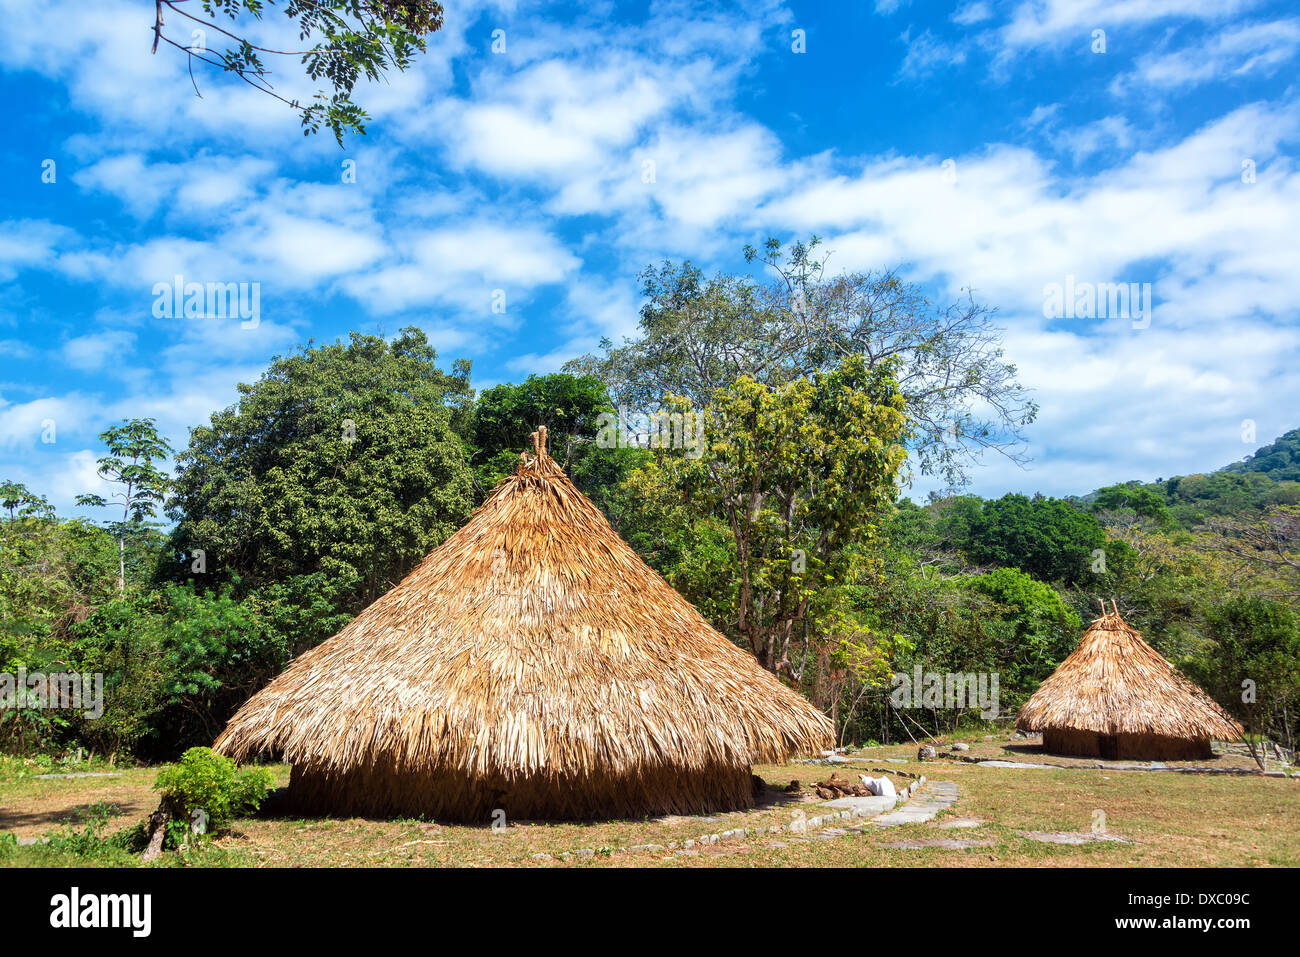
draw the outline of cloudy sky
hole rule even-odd
[[[1005,351],[1040,404],[1024,470],[994,457],[974,473],[975,492],[1081,493],[1110,482],[1211,470],[1300,425],[1300,177],[1295,156],[1300,137],[1300,15],[1291,4],[1225,0],[995,0],[796,3],[446,3],[446,24],[413,71],[357,93],[372,118],[365,138],[303,137],[288,107],[196,64],[193,87],[183,53],[166,47],[150,55],[153,4],[142,0],[0,0],[0,86],[8,118],[0,164],[0,477],[24,482],[70,514],[75,494],[96,489],[97,433],[124,417],[153,416],[176,446],[278,355],[306,342],[422,326],[445,360],[470,357],[478,388],[547,371],[636,325],[639,273],[647,264],[689,258],[707,270],[744,271],[743,244],[823,235],[834,269],[896,269],[946,302],[973,290],[1005,327]],[[154,285],[184,281],[259,283],[260,322],[155,316]],[[1151,320],[1044,316],[1044,288],[1064,283],[1151,283]],[[291,48],[297,41],[274,10],[256,36]],[[284,62],[277,88],[309,98],[315,87]],[[188,42],[192,25],[175,22],[170,34]]]

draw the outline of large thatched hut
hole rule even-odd
[[[332,638],[302,656],[236,713],[214,747],[239,761],[257,752],[280,753],[292,766],[287,802],[303,812],[374,815],[428,815],[438,820],[487,821],[496,808],[513,818],[582,818],[730,810],[753,804],[750,766],[832,746],[833,730],[828,718],[719,633],[621,540],[596,507],[579,492],[547,452],[543,428],[514,474],[502,482],[466,525],[435,549],[415,570]]]
[[[1109,759],[1182,760],[1212,758],[1211,739],[1238,740],[1243,730],[1212,698],[1183,676],[1113,610],[1092,622],[1074,652],[1047,678],[1017,714],[1017,730],[1043,732],[1043,751],[1065,755],[1091,756]]]

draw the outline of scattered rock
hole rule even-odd
[[[951,750],[956,751],[969,751],[970,749],[969,744],[963,743],[955,743],[951,746]]]
[[[935,760],[937,756],[936,748],[928,745],[921,745],[918,750],[917,758],[920,762]]]

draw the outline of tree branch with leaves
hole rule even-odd
[[[377,81],[391,69],[405,72],[417,55],[426,52],[426,36],[442,28],[443,6],[430,0],[286,0],[281,11],[294,22],[303,48],[289,51],[253,44],[236,25],[243,18],[261,21],[265,12],[277,4],[274,0],[155,0],[152,53],[163,43],[185,53],[195,93],[201,96],[192,68],[195,60],[233,74],[255,89],[278,100],[300,114],[304,135],[318,132],[322,125],[330,130],[341,147],[345,132],[365,133],[366,112],[351,98],[360,78]],[[271,57],[298,58],[307,77],[314,81],[327,80],[331,90],[318,89],[311,104],[280,93],[272,82]],[[205,31],[211,31],[229,41],[223,51],[208,48]],[[168,33],[168,25],[189,30],[191,42],[182,42]]]

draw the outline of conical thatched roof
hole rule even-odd
[[[675,780],[696,782],[727,768],[733,790],[749,787],[748,767],[831,746],[834,734],[829,719],[715,630],[625,543],[546,452],[544,428],[514,474],[502,482],[466,525],[431,553],[415,570],[331,639],[301,656],[235,714],[214,747],[239,760],[261,751],[281,752],[290,764],[345,789],[363,787],[367,772],[390,783],[414,774],[431,787],[466,788],[488,781],[495,796],[518,788],[551,795],[515,804],[535,816],[593,810],[579,800],[555,810],[556,788],[583,781],[625,811],[654,807],[695,808],[708,800],[667,797],[642,803],[635,793],[644,787],[673,790]],[[450,798],[432,807],[456,814],[467,807]]]
[[[1024,732],[1056,729],[1112,735],[1133,734],[1170,738],[1236,740],[1242,733],[1241,727],[1207,694],[1181,674],[1114,611],[1093,621],[1074,652],[1048,677],[1019,711],[1016,727]]]

